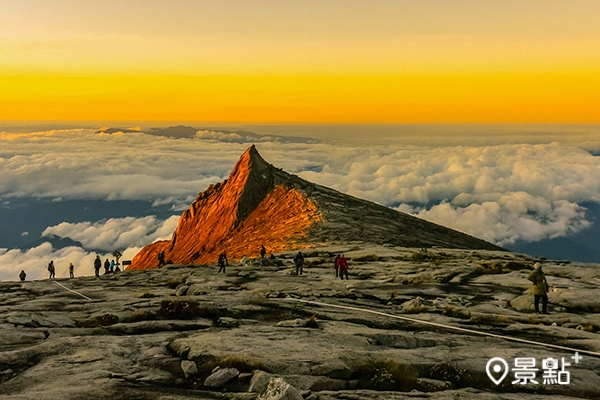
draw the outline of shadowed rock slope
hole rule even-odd
[[[230,259],[239,259],[244,256],[256,255],[261,245],[265,245],[269,253],[328,243],[346,243],[358,240],[366,240],[374,244],[386,244],[410,247],[430,247],[437,246],[449,248],[503,250],[497,246],[465,234],[368,201],[359,199],[307,181],[275,167],[264,160],[253,145],[241,157],[231,172],[229,179],[211,186],[197,197],[188,210],[183,213],[178,226],[170,241],[160,241],[147,246],[136,255],[129,269],[150,269],[158,267],[157,255],[163,250],[165,254],[165,260],[178,264],[198,264],[215,262],[222,251],[226,251]]]

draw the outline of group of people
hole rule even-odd
[[[101,266],[103,265],[105,270],[104,274],[116,273],[121,271],[121,270],[118,263],[115,263],[115,259],[110,261],[107,258],[104,263],[102,265],[102,261],[99,255],[97,255],[95,260],[94,261],[94,266],[95,276],[99,278]]]
[[[49,279],[51,279],[55,278],[56,269],[54,265],[54,261],[52,259],[48,265],[47,269],[49,273]],[[68,269],[70,278],[74,278],[74,271],[75,267],[74,267],[73,263],[70,263]],[[23,270],[20,276],[21,280],[25,280],[25,274]]]
[[[48,265],[47,270],[49,273],[49,279],[54,279],[55,277],[56,272],[56,268],[53,260],[51,260]],[[74,263],[70,263],[68,269],[70,278],[74,278],[74,270],[75,268],[73,264]],[[19,275],[20,281],[25,281],[27,276],[26,271],[22,270]]]
[[[107,258],[104,264],[105,274],[115,273],[121,271],[118,262],[117,264],[114,260],[110,261]],[[47,270],[49,274],[49,279],[54,279],[56,275],[56,268],[52,259],[47,266]],[[95,276],[98,277],[100,270],[102,266],[102,262],[99,256],[97,254],[94,264]],[[74,273],[75,267],[73,263],[70,263],[68,269],[70,279],[75,277]],[[27,273],[23,270],[19,274],[20,281],[26,281]]]
[[[348,268],[349,270],[348,261],[343,254],[339,254],[335,256],[334,262],[335,276],[343,280],[345,275],[347,280],[349,279]],[[304,256],[300,250],[294,258],[293,261],[296,267],[296,275],[299,276],[303,274],[303,268],[305,261]]]

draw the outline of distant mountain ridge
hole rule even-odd
[[[349,243],[356,241],[412,247],[440,247],[464,249],[505,250],[492,244],[468,235],[365,200],[359,199],[307,181],[297,176],[285,172],[266,162],[253,145],[241,157],[231,172],[229,179],[211,186],[197,197],[188,210],[183,213],[178,226],[169,241],[159,241],[145,247],[133,258],[131,269],[149,269],[157,267],[157,255],[164,250],[165,259],[177,264],[208,263],[216,261],[220,252],[226,251],[229,257],[234,259],[257,254],[261,245],[266,246],[268,253],[301,248],[332,242]]]
[[[180,139],[211,139],[229,142],[245,143],[267,141],[274,141],[290,143],[319,143],[320,139],[306,138],[294,136],[272,135],[263,135],[243,130],[238,130],[232,131],[219,128],[198,128],[190,126],[179,125],[164,128],[160,127],[141,129],[129,129],[105,127],[98,130],[94,133],[112,134],[119,133],[142,133],[155,136],[159,136]]]

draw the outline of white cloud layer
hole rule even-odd
[[[112,252],[116,249],[132,247],[142,247],[155,241],[169,239],[176,228],[179,220],[179,216],[173,216],[164,221],[157,220],[155,216],[148,216],[143,218],[128,217],[124,218],[112,218],[105,221],[74,223],[63,222],[55,226],[46,228],[42,233],[42,237],[55,236],[72,239],[81,243],[85,249],[100,249]]]
[[[395,140],[386,145],[366,145],[363,138],[360,145],[341,141],[309,144],[277,141],[260,143],[258,148],[264,158],[275,165],[309,180],[355,196],[399,209],[502,245],[519,240],[534,241],[572,234],[589,226],[582,203],[600,201],[600,159],[570,143],[525,143],[461,145],[404,145]],[[248,143],[237,143],[234,134],[200,130],[195,139],[174,139],[137,133],[96,134],[91,130],[80,129],[24,133],[0,133],[0,201],[18,202],[20,196],[50,197],[57,200],[70,198],[152,200],[156,204],[172,204],[177,211],[185,208],[197,194],[210,184],[225,179]],[[45,233],[78,240],[88,248],[140,247],[148,240],[171,235],[177,220],[161,221],[148,217],[140,219],[112,219],[104,222],[64,223],[48,228]],[[4,270],[6,257],[38,257],[33,253],[8,250],[0,258],[0,270]],[[41,268],[54,253],[46,249]],[[592,140],[585,136],[586,147]]]

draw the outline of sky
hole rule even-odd
[[[0,121],[50,121],[67,120],[90,121],[199,121],[247,123],[600,123],[596,105],[600,103],[600,3],[593,0],[466,1],[350,0],[309,1],[232,0],[214,1],[58,0],[0,1]]]

